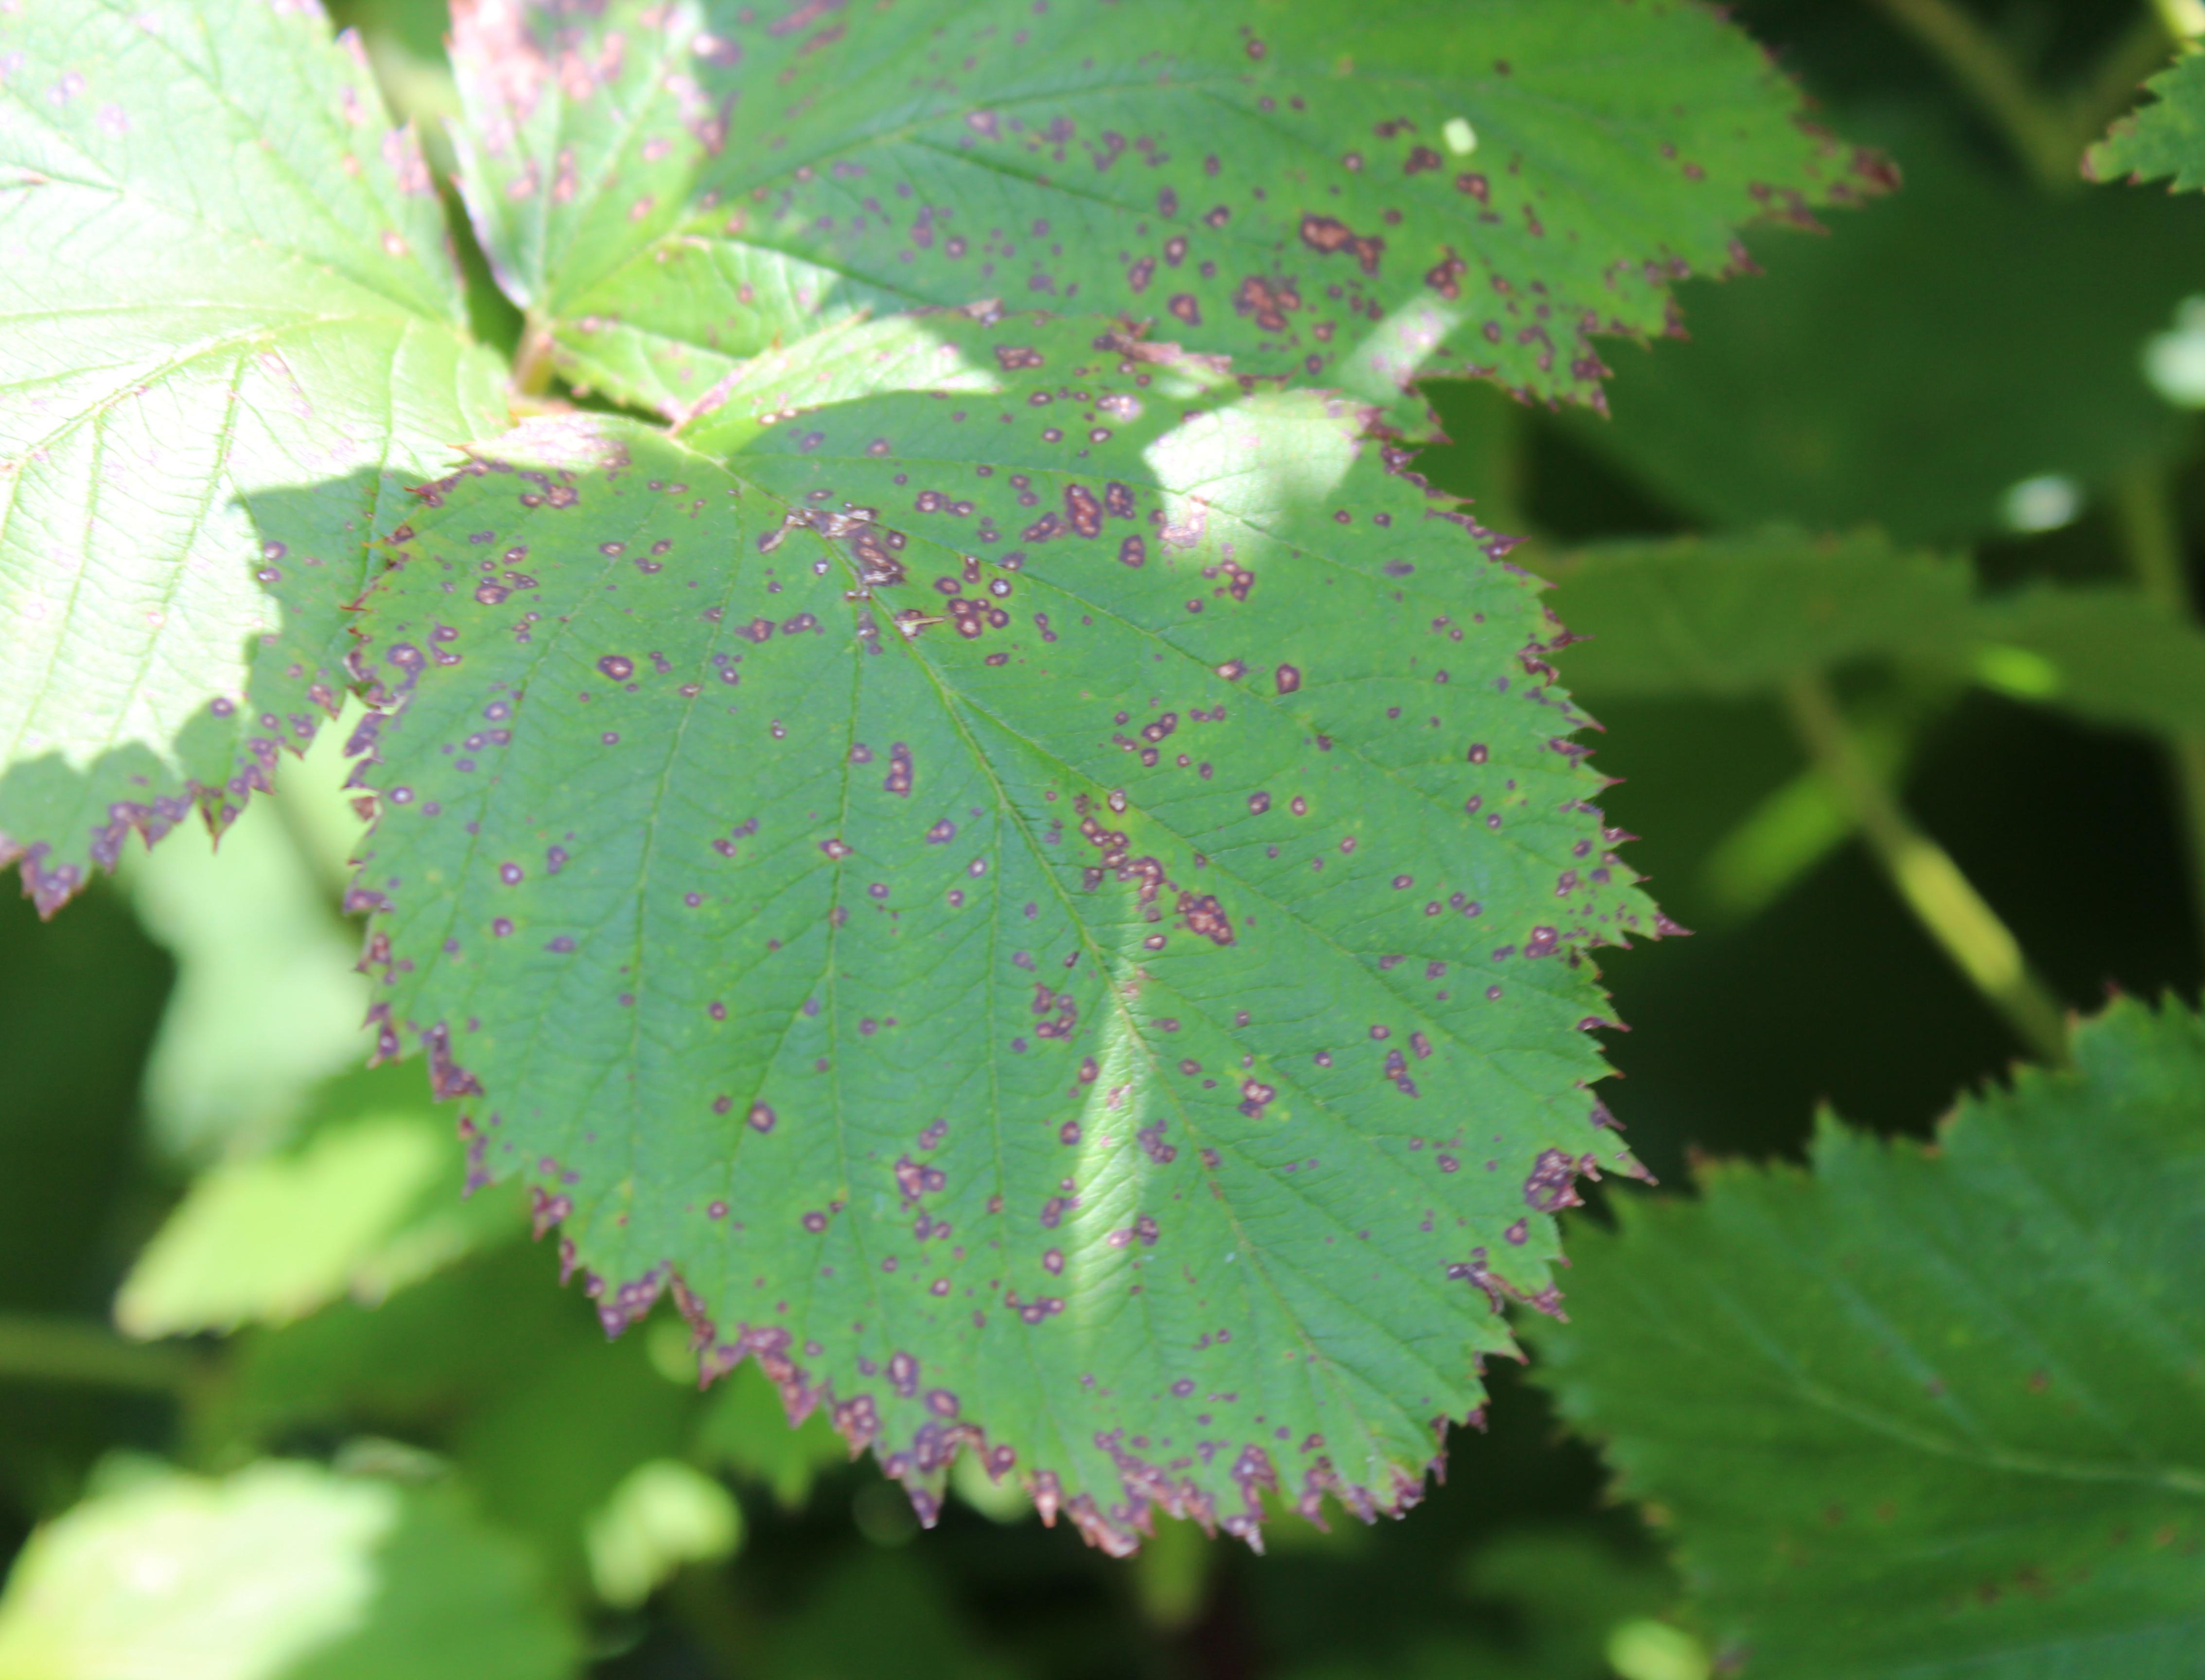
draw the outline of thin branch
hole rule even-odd
[[[2142,593],[2172,615],[2188,618],[2195,610],[2185,577],[2184,555],[2167,468],[2154,463],[2129,469],[2114,485],[2113,509],[2128,567]],[[2188,862],[2192,909],[2202,950],[2205,952],[2205,730],[2178,733],[2167,743]]]
[[[2053,995],[2030,970],[2017,940],[1944,849],[1915,825],[1869,764],[1823,680],[1808,675],[1788,682],[1785,697],[1794,726],[1815,764],[1901,897],[1929,934],[2030,1051],[2051,1065],[2063,1065],[2068,1059],[2066,1014]]]

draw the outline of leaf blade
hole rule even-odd
[[[328,42],[318,12],[186,1],[128,9],[103,2],[90,8],[39,6],[6,21],[10,71],[0,94],[0,217],[12,249],[1,329],[0,610],[13,656],[0,694],[0,857],[22,863],[27,888],[50,911],[116,855],[133,828],[155,839],[201,804],[219,816],[264,782],[279,745],[301,746],[333,701],[344,638],[340,608],[366,580],[365,542],[407,475],[501,415],[495,358],[470,341],[429,174],[408,131],[386,130],[364,63]]]
[[[2074,1073],[2020,1072],[2014,1089],[1964,1100],[1931,1152],[1824,1125],[1814,1146],[1814,1171],[1717,1168],[1699,1203],[1628,1204],[1620,1238],[1578,1233],[1572,1326],[1536,1336],[1566,1416],[1605,1435],[1627,1487],[1674,1513],[1691,1586],[1726,1638],[1773,1673],[2037,1675],[2065,1660],[2101,1661],[2140,1676],[2178,1674],[2195,1659],[2200,1474],[2194,1455],[2205,1369],[2183,1300],[2196,1284],[2198,1149],[2195,1092],[2205,1036],[2189,1011],[2120,1001],[2077,1036]]]
[[[1561,698],[1530,679],[1544,620],[1526,579],[1481,557],[1448,509],[1357,437],[1357,413],[1310,398],[1240,397],[1229,380],[1073,324],[935,318],[957,377],[992,369],[995,391],[882,391],[762,429],[738,413],[739,452],[716,459],[709,416],[681,439],[597,421],[520,433],[432,490],[369,610],[360,668],[385,689],[377,822],[358,891],[373,910],[389,1049],[425,1040],[446,1092],[488,1091],[472,1113],[479,1174],[525,1172],[616,1330],[677,1278],[714,1368],[757,1353],[800,1411],[823,1401],[929,1505],[958,1442],[981,1447],[1113,1550],[1131,1546],[1153,1502],[1252,1534],[1271,1478],[1311,1511],[1327,1490],[1362,1512],[1412,1503],[1438,1418],[1477,1404],[1472,1355],[1507,1345],[1492,1303],[1508,1291],[1550,1303],[1548,1210],[1578,1168],[1631,1168],[1583,1089],[1602,1069],[1580,1030],[1599,1014],[1583,947],[1658,926],[1606,847]]]
[[[470,113],[469,201],[484,243],[550,326],[571,376],[635,401],[676,409],[742,358],[835,315],[968,304],[981,297],[1140,318],[1251,373],[1341,384],[1415,427],[1426,422],[1406,388],[1418,372],[1491,377],[1530,397],[1597,401],[1596,331],[1646,335],[1669,329],[1668,281],[1730,265],[1737,224],[1881,189],[1882,166],[1798,126],[1791,93],[1744,38],[1695,7],[1553,8],[1486,0],[1474,28],[1451,9],[1345,8],[1319,15],[1251,9],[973,7],[859,15],[807,5],[763,19],[722,4],[618,9],[586,28],[520,0],[484,0],[460,14],[455,56]]]

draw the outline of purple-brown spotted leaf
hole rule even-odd
[[[450,461],[449,445],[504,423],[497,359],[470,341],[441,210],[413,134],[389,128],[361,56],[335,41],[312,0],[24,0],[0,17],[0,861],[21,860],[27,888],[51,911],[136,831],[155,838],[200,804],[219,816],[264,785],[280,746],[300,747],[336,700],[347,640],[341,608],[366,583],[368,538],[398,518],[405,486]]]
[[[465,0],[455,10],[455,59],[470,119],[460,146],[470,209],[505,282],[550,333],[570,378],[676,413],[732,365],[825,317],[978,300],[1120,315],[1198,351],[1230,353],[1241,371],[1342,387],[1423,425],[1406,384],[1418,373],[1489,377],[1529,397],[1596,402],[1602,374],[1594,336],[1667,331],[1673,280],[1731,266],[1739,224],[1875,189],[1884,166],[1800,126],[1797,95],[1748,39],[1703,5],[1655,0],[1454,0],[1447,5],[995,0],[862,7],[839,0],[575,6],[544,0]]]
[[[385,713],[369,781],[381,810],[359,878],[388,1050],[425,1044],[440,1089],[463,1097],[477,1177],[524,1178],[615,1332],[670,1290],[693,1324],[708,1375],[756,1354],[797,1411],[821,1404],[931,1510],[949,1457],[967,1446],[1110,1548],[1129,1547],[1156,1505],[1252,1535],[1265,1489],[1312,1513],[1328,1493],[1363,1516],[1412,1503],[1446,1423],[1480,1406],[1479,1361],[1511,1347],[1503,1300],[1554,1305],[1552,1221],[1578,1173],[1634,1167],[1590,1094],[1603,1000],[1587,950],[1658,924],[1602,826],[1572,710],[1541,657],[1554,631],[1530,579],[1491,556],[1500,546],[1362,434],[1359,410],[1310,395],[1243,394],[1231,377],[1082,325],[954,314],[883,323],[838,341],[843,399],[793,413],[770,390],[708,411],[679,435],[589,416],[532,424],[425,490],[362,618],[357,671]],[[881,389],[851,395],[868,341]]]

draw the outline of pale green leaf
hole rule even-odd
[[[1105,1545],[1130,1545],[1152,1503],[1252,1534],[1271,1484],[1293,1505],[1390,1511],[1414,1499],[1441,1420],[1478,1406],[1477,1360],[1510,1345],[1495,1304],[1507,1293],[1551,1304],[1552,1220],[1576,1172],[1631,1166],[1584,1087],[1601,1074],[1591,945],[1658,926],[1602,828],[1571,709],[1538,657],[1552,630],[1531,579],[1488,558],[1465,519],[1322,398],[1242,395],[1231,378],[1069,323],[934,317],[936,377],[994,391],[885,390],[762,425],[746,411],[710,413],[682,438],[581,417],[520,430],[425,494],[363,615],[359,668],[382,705],[377,822],[360,873],[389,1049],[425,1042],[440,1091],[467,1095],[478,1177],[522,1177],[615,1331],[675,1285],[716,1371],[755,1352],[800,1409],[823,1403],[931,1508],[953,1451],[972,1444]],[[909,324],[891,324],[883,377],[902,377]]]
[[[1154,321],[1154,336],[1232,355],[1239,371],[1340,385],[1421,425],[1422,407],[1403,392],[1418,373],[1483,375],[1534,397],[1596,401],[1602,370],[1592,335],[1666,332],[1674,279],[1730,267],[1738,224],[1878,189],[1881,164],[1800,125],[1797,96],[1751,42],[1706,8],[1659,0],[1472,0],[1472,4],[1032,3],[1025,0],[872,8],[620,1],[587,15],[534,0],[484,0],[458,13],[454,55],[469,115],[460,167],[472,214],[504,282],[550,335],[568,377],[645,405],[678,413],[740,359],[827,318],[982,300]]]
[[[1811,1171],[1728,1166],[1706,1171],[1700,1200],[1619,1197],[1620,1233],[1575,1231],[1570,1323],[1534,1335],[1548,1382],[1572,1423],[1604,1440],[1624,1491],[1652,1502],[1673,1526],[1686,1580],[1713,1629],[1746,1677],[1841,1680],[2191,1680],[2205,1635],[2205,1339],[2196,1304],[2205,1290],[2205,1028],[2184,1008],[2120,1002],[2077,1033],[2071,1072],[2018,1071],[2013,1088],[1965,1099],[1930,1149],[1824,1125],[1814,1144]]]
[[[516,1211],[505,1196],[483,1196],[459,1204],[449,1194],[452,1150],[449,1125],[439,1115],[415,1109],[363,1113],[319,1129],[296,1151],[220,1164],[203,1174],[140,1254],[116,1301],[116,1321],[125,1332],[141,1338],[233,1329],[246,1322],[284,1323],[346,1295],[370,1305],[517,1228]]]
[[[25,1680],[113,1680],[122,1676],[200,1680],[547,1680],[577,1671],[577,1635],[544,1595],[530,1560],[514,1542],[486,1529],[448,1491],[334,1474],[310,1463],[264,1461],[219,1481],[154,1469],[86,1500],[34,1535],[16,1562],[0,1605],[0,1672]]]
[[[502,423],[496,358],[470,341],[439,205],[411,134],[388,129],[365,65],[331,40],[317,8],[233,0],[26,0],[0,24],[0,858],[21,860],[27,886],[50,911],[138,830],[157,837],[201,804],[226,817],[336,703],[345,605],[365,582],[366,541],[395,519],[395,499],[461,440]]]

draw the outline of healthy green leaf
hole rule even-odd
[[[2133,183],[2168,177],[2172,191],[2205,188],[2205,55],[2187,53],[2145,85],[2154,100],[2116,122],[2106,137],[2091,148],[2085,159],[2085,173],[2101,181],[2125,177]]]
[[[1775,531],[1750,537],[1597,543],[1578,550],[1546,568],[1558,583],[1554,610],[1580,638],[1559,656],[1571,683],[1596,698],[1691,695],[1734,697],[1773,692],[1790,677],[1873,658],[1967,682],[2098,721],[2176,733],[2205,727],[2205,633],[2132,589],[2036,586],[1999,597],[1977,597],[1970,566],[1960,560],[1897,549],[1873,533],[1823,539]]]
[[[1882,164],[1800,124],[1796,95],[1748,39],[1701,5],[1509,0],[1371,6],[1181,5],[1172,0],[1034,6],[1029,0],[857,9],[835,0],[768,6],[619,0],[588,15],[542,0],[475,0],[455,15],[455,58],[469,116],[460,168],[472,215],[504,283],[549,333],[568,377],[666,413],[679,413],[740,359],[829,318],[984,299],[1154,321],[1157,335],[1232,356],[1239,371],[1342,386],[1421,427],[1422,405],[1403,394],[1418,372],[1490,377],[1530,397],[1598,401],[1597,335],[1668,331],[1673,280],[1732,265],[1738,224],[1881,189]]]
[[[104,1680],[121,1675],[191,1675],[198,1680],[553,1680],[577,1671],[577,1635],[547,1600],[525,1552],[482,1524],[448,1492],[332,1473],[309,1463],[263,1461],[221,1482],[153,1468],[92,1498],[34,1536],[16,1564],[0,1606],[0,1672],[43,1680]]]
[[[1851,1680],[2119,1675],[2128,1680],[2189,1680],[2205,1643],[2205,1344],[2196,1305],[2205,1285],[2205,1028],[2187,1010],[2120,1001],[2077,1033],[2073,1072],[2019,1071],[2013,1088],[1966,1099],[1929,1149],[1823,1125],[1813,1147],[1813,1170],[1716,1167],[1699,1202],[1619,1198],[1620,1235],[1575,1232],[1571,1325],[1536,1334],[1548,1381],[1572,1422],[1603,1439],[1626,1491],[1654,1502],[1673,1521],[1688,1584],[1746,1674]]]
[[[1747,285],[1685,288],[1690,343],[1619,352],[1610,389],[1613,423],[1588,419],[1572,433],[1619,461],[1667,502],[1699,519],[1742,530],[1781,520],[1834,530],[1873,523],[1906,542],[1964,540],[2065,521],[2125,469],[2185,448],[2188,423],[2148,383],[2137,352],[2205,276],[2205,219],[2157,195],[2087,192],[2050,201],[1931,134],[1898,131],[1887,138],[1906,173],[1906,189],[1852,219],[1827,241],[1748,237],[1767,274]],[[2041,508],[2015,487],[2032,484],[2050,494]]]
[[[1360,433],[1358,412],[1312,396],[1244,395],[1227,376],[1083,325],[936,316],[930,377],[994,391],[890,389],[767,423],[730,407],[679,437],[587,416],[526,427],[431,488],[362,616],[357,669],[383,706],[378,818],[360,872],[387,1048],[425,1043],[440,1091],[470,1095],[476,1177],[524,1176],[615,1331],[670,1286],[694,1322],[710,1373],[755,1352],[800,1411],[823,1403],[932,1510],[948,1458],[971,1444],[1104,1545],[1130,1546],[1152,1503],[1252,1535],[1267,1487],[1312,1512],[1328,1491],[1364,1515],[1412,1501],[1441,1420],[1477,1407],[1477,1358],[1511,1345],[1495,1308],[1507,1294],[1551,1305],[1552,1220],[1577,1172],[1632,1167],[1588,1093],[1603,1003],[1585,950],[1660,925],[1610,849],[1567,701],[1548,684],[1536,585],[1481,552],[1468,521]],[[911,367],[905,322],[883,327],[884,378]]]
[[[344,636],[341,608],[363,585],[367,539],[395,521],[401,490],[435,466],[451,443],[502,424],[496,359],[469,341],[440,207],[410,132],[386,130],[366,66],[330,42],[317,8],[229,0],[30,0],[0,21],[0,859],[21,861],[27,888],[51,911],[136,830],[157,838],[201,804],[224,820],[335,705]]]

